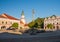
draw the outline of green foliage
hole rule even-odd
[[[32,27],[39,28],[43,28],[44,22],[44,18],[39,18],[39,17],[35,20],[33,21],[35,22],[31,22],[28,24],[30,28],[34,28]]]
[[[39,17],[34,21],[38,24],[37,27],[43,28],[44,22],[44,18],[39,18]]]
[[[52,24],[48,24],[47,27],[51,29],[53,28],[53,25]]]
[[[13,22],[12,27],[17,28],[18,28],[18,23],[14,23]]]
[[[34,26],[36,29],[38,27],[38,23],[35,23]]]
[[[30,28],[33,28],[35,23],[36,22],[31,22],[28,24]]]

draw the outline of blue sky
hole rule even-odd
[[[60,0],[0,0],[0,14],[5,13],[12,16],[20,19],[22,11],[23,9],[25,17],[25,18],[27,22],[30,22],[32,19],[32,9],[36,10],[35,11],[34,18],[36,19],[38,17],[42,17],[40,18],[44,17],[43,18],[48,16],[55,15],[60,16]]]

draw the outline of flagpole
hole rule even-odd
[[[32,22],[34,22],[34,8],[32,11]]]

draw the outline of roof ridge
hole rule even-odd
[[[9,19],[16,20],[20,20],[16,18],[5,13],[4,13],[0,16],[2,16]]]

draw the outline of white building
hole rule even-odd
[[[19,24],[18,29],[20,29],[20,27],[24,28],[28,28],[28,26],[25,22],[25,20],[24,15],[21,15],[21,19],[18,19],[11,16],[4,13],[5,14],[0,15],[0,29],[5,28],[10,28],[8,27],[12,26],[13,23],[18,23]]]

